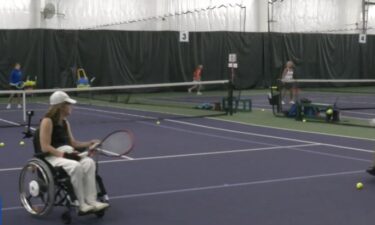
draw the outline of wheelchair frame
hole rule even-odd
[[[45,158],[48,154],[41,151],[39,140],[39,130],[36,130],[33,134],[30,130],[30,123],[33,113],[28,113],[28,118],[29,122],[25,134],[26,138],[34,137],[33,141],[35,154],[33,158],[29,160],[25,166],[21,170],[19,178],[19,185],[20,201],[27,212],[34,216],[41,217],[48,215],[55,206],[62,206],[68,209],[60,216],[64,224],[70,224],[72,219],[71,212],[75,210],[79,216],[90,214],[95,214],[98,218],[102,218],[105,214],[105,210],[84,214],[80,214],[78,211],[78,202],[69,176],[62,167],[53,167]],[[108,202],[109,199],[107,194],[101,176],[96,172],[96,179],[98,190],[97,198],[103,202]]]

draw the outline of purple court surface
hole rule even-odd
[[[145,112],[127,111],[102,107],[93,109],[77,106],[70,120],[72,124],[75,137],[82,140],[102,137],[116,129],[130,129],[136,136],[136,146],[129,156],[131,160],[100,157],[99,170],[110,197],[111,207],[103,218],[98,219],[94,216],[79,217],[74,215],[72,224],[141,225],[313,225],[332,225],[374,224],[375,218],[374,207],[375,197],[375,178],[365,173],[365,169],[371,164],[375,142],[371,140],[292,131],[222,121],[212,118],[170,119],[160,120],[160,124],[155,123],[161,115]],[[64,209],[56,206],[51,214],[43,218],[35,218],[27,213],[20,205],[18,189],[18,179],[20,170],[33,155],[31,140],[27,140],[25,146],[19,146],[19,141],[22,137],[23,128],[1,128],[1,138],[7,145],[0,149],[0,192],[2,199],[3,225],[39,225],[62,224],[60,216]],[[356,190],[356,182],[362,182],[364,186],[363,190]],[[88,121],[97,121],[97,123],[79,123],[84,119]]]

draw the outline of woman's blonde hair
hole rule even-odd
[[[57,124],[59,120],[61,115],[61,110],[65,103],[59,103],[61,104],[51,105],[50,107],[47,112],[46,111],[45,117],[50,118],[55,125],[56,122]]]
[[[293,61],[290,60],[286,62],[285,66],[288,66],[289,63],[293,69],[295,66]]]

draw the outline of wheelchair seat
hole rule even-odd
[[[39,128],[34,133],[33,143],[34,147],[34,157],[27,161],[26,165],[22,168],[19,179],[19,190],[21,203],[28,213],[38,217],[42,217],[50,213],[54,206],[62,206],[67,208],[67,211],[62,214],[61,218],[65,224],[71,223],[71,213],[72,209],[78,209],[78,202],[72,185],[70,179],[70,177],[62,167],[54,167],[44,158],[49,155],[41,150],[39,139]],[[108,201],[108,197],[100,176],[96,173],[96,178],[98,186],[98,198],[102,201]],[[104,216],[104,211],[95,212],[95,215],[100,218]]]

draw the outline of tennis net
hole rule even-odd
[[[375,126],[375,124],[372,124],[375,117],[375,79],[295,79],[293,80],[282,80],[278,82],[278,89],[280,93],[280,105],[281,111],[285,112],[290,110],[294,103],[308,103],[312,105],[330,108],[340,112],[341,122],[342,123],[365,125],[370,125]],[[320,115],[326,116],[323,111]]]
[[[228,80],[215,80],[213,81],[189,82],[130,85],[76,88],[52,89],[23,90],[15,91],[0,91],[0,127],[24,126],[27,119],[27,111],[34,111],[35,117],[32,125],[36,125],[47,110],[49,106],[49,97],[54,91],[59,90],[66,92],[67,94],[78,101],[78,104],[74,107],[73,122],[82,123],[117,122],[119,119],[123,121],[172,118],[182,118],[220,116],[228,113],[231,108],[222,109],[221,106],[222,99],[232,95],[232,87]],[[9,109],[8,105],[10,95],[14,95],[13,102]],[[112,116],[98,116],[109,111]],[[19,95],[19,106],[16,96]],[[195,89],[189,89],[195,86]]]

